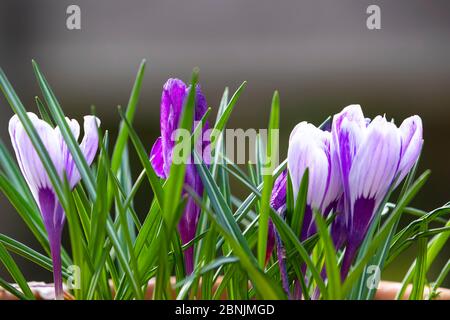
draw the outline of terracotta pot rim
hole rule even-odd
[[[390,281],[380,281],[379,287],[375,296],[375,300],[394,300],[401,287],[401,283]],[[29,285],[35,296],[39,300],[54,300],[53,283],[38,282],[29,282]],[[439,288],[437,297],[433,300],[450,300],[450,289],[444,288]],[[0,286],[0,300],[17,300],[17,298],[2,288]],[[150,301],[153,295],[154,283],[154,279],[150,279],[145,298]],[[411,292],[412,286],[409,285],[403,298],[407,300]],[[65,300],[76,300],[69,292],[65,292]],[[426,300],[431,290],[427,287],[424,294]],[[217,288],[223,277],[219,277],[218,281],[215,284],[213,289]],[[171,277],[172,288],[175,284],[175,277]],[[225,296],[221,296],[222,300],[227,300]],[[174,289],[174,299],[176,298]]]

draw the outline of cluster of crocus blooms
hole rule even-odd
[[[295,202],[304,172],[309,171],[308,189],[303,227],[299,239],[305,240],[316,232],[312,210],[316,210],[326,217],[331,213],[336,214],[331,228],[332,238],[337,249],[345,249],[341,270],[342,277],[345,278],[360,246],[366,235],[376,213],[389,191],[399,185],[417,161],[423,144],[421,119],[417,116],[409,117],[398,127],[383,116],[377,116],[372,120],[365,118],[359,105],[350,105],[333,117],[330,131],[320,129],[311,124],[304,122],[299,123],[290,134],[287,162],[287,166],[291,179]],[[286,192],[286,185],[275,184],[272,194],[272,206],[276,211],[285,210]],[[269,250],[273,249],[273,235],[269,235]]]
[[[166,179],[169,177],[170,169],[173,159],[173,152],[175,145],[175,131],[179,128],[179,124],[182,113],[190,88],[179,79],[169,79],[164,85],[161,100],[160,113],[161,135],[156,141],[153,146],[150,155],[150,161],[157,175],[161,178]],[[182,216],[178,225],[180,236],[183,244],[189,243],[195,236],[200,212],[200,208],[192,197],[188,197],[186,205]],[[186,164],[185,184],[193,190],[201,197],[203,193],[203,185],[200,177],[197,172],[193,159]],[[207,111],[207,105],[206,100],[201,91],[200,86],[197,85],[196,90],[194,118],[194,122],[199,122]],[[185,265],[186,273],[191,275],[194,265],[194,248],[192,246],[184,251]],[[206,147],[208,142],[203,140],[197,142],[203,151]],[[202,129],[202,138],[204,133],[208,128],[208,122]],[[187,195],[187,191],[183,189],[183,196]]]
[[[315,234],[314,212],[318,211],[325,217],[334,214],[331,232],[336,249],[344,251],[341,271],[343,279],[347,274],[374,218],[389,191],[399,185],[417,161],[423,144],[421,119],[417,116],[408,117],[399,127],[380,115],[372,120],[365,118],[359,105],[350,105],[334,116],[329,130],[318,128],[308,122],[301,122],[293,130],[290,136],[286,170],[281,173],[274,183],[270,204],[277,213],[284,217],[286,210],[286,184],[289,173],[295,203],[304,174],[308,169],[309,175],[307,197],[302,229],[298,237],[303,241]],[[53,265],[56,298],[63,298],[61,263],[61,236],[65,219],[65,213],[41,161],[19,118],[15,114],[9,122],[9,132],[20,169],[39,207],[48,236]],[[175,136],[190,88],[179,79],[169,79],[163,86],[160,115],[161,135],[154,144],[150,153],[150,162],[157,175],[164,180],[169,177],[175,145]],[[32,113],[27,113],[50,157],[61,179],[67,178],[71,189],[82,179],[58,126],[54,127]],[[186,244],[195,237],[200,212],[200,208],[192,197],[188,197],[178,228],[182,242]],[[95,116],[84,116],[84,137],[79,145],[88,165],[92,163],[98,148],[98,129],[100,122]],[[269,259],[276,244],[284,288],[289,291],[282,244],[273,224],[269,221],[269,232],[266,261]],[[203,193],[203,185],[192,158],[186,164],[185,184],[201,197]],[[194,122],[200,122],[207,110],[207,103],[198,85],[195,89],[195,101]],[[194,267],[194,250],[192,246],[184,252],[186,274],[192,274]],[[80,127],[76,120],[66,119],[74,137],[79,139]],[[208,122],[202,127],[201,140],[196,147],[204,151],[208,145],[203,136],[208,129]],[[182,196],[187,196],[187,191],[184,187]]]
[[[63,293],[61,255],[61,236],[65,220],[65,213],[58,199],[53,186],[35,149],[18,116],[14,114],[9,123],[9,132],[18,163],[21,171],[40,210],[47,233],[52,257],[56,299],[63,299]],[[27,114],[37,132],[61,180],[67,178],[70,188],[74,188],[80,180],[80,174],[69,150],[58,127],[53,128],[49,123],[40,119],[33,113]],[[98,127],[101,123],[95,116],[84,116],[84,136],[80,145],[81,150],[88,164],[91,164],[96,154],[98,146]],[[74,137],[78,139],[80,132],[80,127],[77,121],[66,118],[68,124]]]

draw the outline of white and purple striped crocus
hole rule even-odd
[[[56,299],[63,299],[63,294],[61,255],[61,236],[65,220],[65,213],[56,195],[53,187],[41,161],[31,141],[17,115],[13,115],[9,122],[9,133],[20,169],[39,207],[48,236],[52,259]],[[34,113],[27,113],[50,157],[60,178],[66,177],[72,189],[80,180],[80,174],[58,127],[54,128],[47,122],[38,118]],[[81,143],[80,148],[84,155],[88,164],[92,163],[98,148],[98,127],[100,122],[95,116],[84,116],[84,136]],[[77,140],[80,134],[80,127],[77,121],[66,118],[73,135]]]
[[[341,177],[344,189],[345,201],[344,206],[346,229],[346,249],[342,267],[342,276],[345,277],[377,211],[382,203],[389,190],[399,184],[408,173],[416,162],[419,156],[423,142],[422,133],[422,123],[420,117],[414,116],[405,120],[399,128],[392,122],[387,121],[385,117],[377,116],[371,121],[365,118],[359,105],[352,105],[347,107],[340,113],[334,116],[332,127],[333,142],[339,160]]]
[[[168,178],[172,162],[173,152],[175,145],[175,139],[174,132],[179,128],[179,124],[185,101],[187,98],[190,88],[178,79],[169,79],[164,85],[161,99],[160,116],[161,136],[157,139],[152,148],[150,155],[150,161],[156,173],[159,177],[164,179]],[[195,236],[198,220],[200,213],[200,208],[191,197],[189,197],[178,227],[183,244],[187,243],[192,240]],[[186,170],[185,183],[191,188],[201,197],[203,193],[203,185],[200,177],[197,172],[194,162],[191,157],[191,161],[186,164]],[[206,100],[201,91],[200,86],[196,86],[196,102],[194,116],[194,122],[200,121],[207,110],[207,105]],[[194,248],[192,246],[184,251],[185,261],[186,273],[191,274],[193,270],[193,260]],[[199,139],[198,144],[200,143],[203,151],[209,143],[203,139]],[[208,126],[207,123],[202,131],[202,137]],[[188,193],[184,189],[183,196]]]
[[[339,167],[331,141],[331,136],[330,132],[322,130],[307,122],[301,122],[292,130],[289,140],[287,163],[289,173],[291,178],[294,198],[295,203],[304,173],[308,169],[309,174],[307,198],[302,230],[300,237],[302,241],[308,238],[316,232],[316,228],[313,218],[313,210],[317,210],[326,217],[330,212],[335,210],[342,193],[342,189],[339,172]]]

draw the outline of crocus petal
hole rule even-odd
[[[59,144],[61,149],[61,153],[63,160],[65,171],[65,173],[71,187],[72,188],[79,180],[79,176],[78,172],[74,172],[77,170],[72,156],[68,147],[64,140],[59,127],[56,127],[54,130],[56,135],[59,140]],[[80,127],[78,121],[72,119],[72,120],[66,117],[66,121],[70,129],[72,134],[77,141],[80,133]]]
[[[334,144],[332,140],[330,144],[329,159],[329,180],[328,185],[322,206],[323,213],[326,218],[331,211],[335,211],[339,200],[343,192],[342,182],[340,172],[340,167],[338,154],[335,150],[336,146]]]
[[[172,154],[174,146],[174,131],[178,128],[181,115],[183,108],[184,100],[186,96],[187,88],[185,84],[180,79],[170,79],[164,84],[161,100],[161,112],[160,117],[162,150],[164,162],[163,167],[166,176],[169,176],[170,168],[172,161]]]
[[[345,199],[342,196],[337,203],[335,212],[336,214],[331,226],[331,234],[334,245],[337,250],[341,249],[347,240],[347,230],[346,219],[344,209],[345,209],[344,204]]]
[[[291,177],[295,202],[303,176],[307,168],[309,169],[309,176],[307,204],[316,209],[321,210],[324,196],[327,189],[329,169],[329,159],[326,150],[328,148],[327,141],[329,144],[329,133],[325,132],[306,122],[298,124],[291,135],[289,143],[287,162],[288,169]]]
[[[95,157],[98,147],[99,140],[98,135],[98,128],[100,125],[100,120],[94,116],[85,116],[83,128],[84,130],[84,136],[80,145],[80,149],[83,154],[88,165],[90,165]],[[60,141],[66,174],[70,187],[73,188],[81,179],[79,171],[76,166],[75,162],[65,141],[58,128],[56,128]],[[78,122],[75,120],[70,120],[66,118],[71,129],[75,139],[78,139],[80,131]]]
[[[12,143],[21,171],[37,202],[38,200],[38,190],[44,188],[52,188],[46,171],[33,145],[17,115],[14,115],[9,122],[9,131]],[[64,168],[64,164],[61,151],[60,142],[53,128],[46,122],[39,119],[34,113],[27,113],[28,116],[37,132],[53,163],[57,172],[62,179]]]
[[[265,266],[268,263],[272,255],[273,250],[275,245],[275,227],[273,224],[272,220],[269,220],[268,229],[268,236],[267,240],[266,249]]]
[[[399,128],[401,132],[402,138],[402,153],[400,163],[398,168],[399,172],[396,184],[398,185],[410,171],[416,162],[419,157],[422,148],[423,142],[423,130],[421,118],[418,116],[413,116],[404,120]]]
[[[97,117],[93,116],[84,116],[84,136],[82,141],[80,145],[80,148],[89,166],[93,161],[97,151],[99,142],[98,129],[101,123]]]
[[[349,183],[348,178],[353,159],[360,141],[364,135],[364,130],[367,124],[366,120],[359,105],[350,105],[345,108],[338,114],[333,117],[332,130],[332,137],[335,150],[337,154],[340,168],[340,172],[344,190],[347,195],[349,192]]]
[[[61,231],[64,224],[65,218],[64,213],[55,194],[53,190],[48,188],[39,189],[38,196],[38,201],[40,209],[42,213],[43,219],[44,224],[49,234],[49,238],[52,238],[58,236],[54,233],[57,233]]]
[[[194,115],[194,121],[200,121],[206,112],[207,110],[207,104],[206,99],[202,92],[200,85],[196,85],[196,103]]]
[[[285,209],[286,207],[286,191],[287,171],[285,170],[280,173],[280,174],[275,181],[274,184],[271,195],[270,204],[274,210],[281,214]]]
[[[331,148],[331,133],[323,131],[308,123],[302,122],[296,126],[291,134],[289,144],[287,162],[288,169],[290,174],[293,188],[294,202],[296,200],[300,185],[306,169],[308,169],[309,175],[306,205],[300,239],[305,240],[316,232],[316,227],[313,218],[313,211],[317,210],[326,216],[335,206],[337,202],[337,198],[341,193],[340,174],[333,171],[339,170],[336,159],[332,159]]]
[[[392,184],[396,174],[400,158],[401,146],[401,137],[399,131],[393,123],[387,122],[385,118],[378,116],[371,122],[367,128],[367,133],[364,140],[361,144],[355,157],[353,163],[349,176],[350,186],[350,195],[351,213],[349,239],[359,245],[366,232],[373,217],[375,209],[379,206]],[[360,204],[364,201],[374,203],[370,206],[373,210],[358,210],[361,208],[368,208],[369,206]]]
[[[164,160],[162,150],[162,139],[160,136],[155,142],[151,150],[150,155],[150,161],[155,172],[160,178],[166,179],[167,177],[164,171]]]
[[[286,209],[286,191],[287,171],[285,170],[280,173],[280,174],[275,181],[272,190],[270,202],[271,207],[279,214],[283,217]],[[276,231],[274,226],[272,220],[269,220],[268,235],[266,250],[266,265],[270,258],[275,245],[275,233]]]

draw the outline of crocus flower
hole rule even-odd
[[[321,130],[313,125],[306,122],[300,122],[293,130],[290,136],[287,161],[288,169],[291,177],[294,197],[295,202],[304,173],[308,168],[309,172],[308,188],[304,218],[300,239],[304,240],[312,235],[317,231],[313,220],[313,210],[317,210],[326,216],[336,208],[339,199],[342,193],[342,189],[339,172],[338,160],[335,156],[331,142],[331,136],[330,132]]]
[[[346,249],[342,269],[342,277],[346,276],[359,247],[362,243],[377,210],[388,192],[394,183],[398,184],[406,175],[417,160],[423,143],[422,134],[422,124],[420,118],[416,116],[406,119],[398,129],[393,122],[388,122],[385,117],[377,116],[373,121],[366,121],[359,105],[353,105],[346,108],[334,117],[332,127],[333,140],[339,161],[341,178],[344,188],[345,198],[344,209],[346,220]]]
[[[43,165],[34,147],[17,115],[13,115],[9,122],[9,133],[20,169],[39,207],[48,236],[53,265],[55,296],[58,300],[63,298],[61,255],[61,235],[65,220],[65,214]],[[33,113],[27,113],[50,157],[61,180],[65,175],[72,189],[80,180],[80,174],[58,127],[54,128],[44,121],[40,119]],[[80,148],[84,155],[88,164],[92,163],[98,148],[98,133],[97,129],[100,122],[95,116],[84,116],[84,136],[81,143]],[[78,139],[80,132],[80,127],[77,121],[66,118],[68,124],[75,138]]]
[[[169,79],[164,85],[161,99],[160,116],[161,136],[157,139],[152,148],[150,155],[151,163],[157,175],[161,178],[165,179],[169,176],[175,144],[174,132],[179,128],[179,124],[185,101],[190,89],[180,79]],[[193,199],[189,197],[178,227],[183,245],[187,243],[195,237],[198,219],[200,214],[200,208]],[[203,185],[201,179],[196,170],[194,162],[191,157],[191,161],[186,164],[186,170],[185,183],[193,189],[200,197],[203,193]],[[194,116],[194,121],[200,121],[207,110],[206,100],[201,91],[199,85],[196,88],[196,102]],[[186,274],[191,274],[193,270],[193,246],[184,251],[185,257]],[[198,143],[203,151],[209,143],[203,139],[199,139]],[[202,137],[207,128],[207,123],[202,130]],[[183,189],[183,196],[188,193]]]

